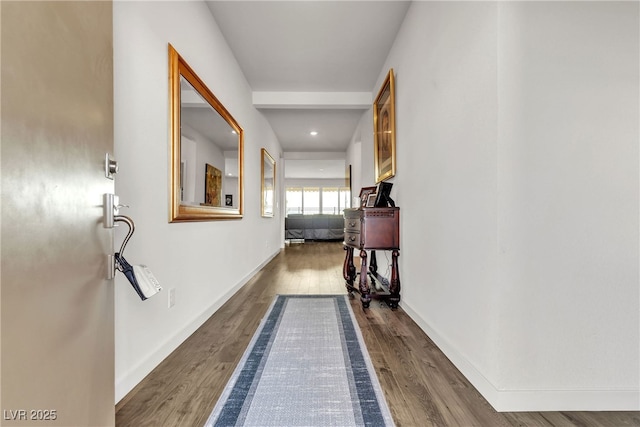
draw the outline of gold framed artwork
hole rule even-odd
[[[203,204],[205,206],[214,206],[216,207],[221,206],[221,201],[222,175],[221,170],[207,163],[205,166],[205,200]]]
[[[390,69],[373,105],[374,119],[374,151],[375,173],[376,183],[383,181],[394,176],[396,172],[396,160],[395,100],[395,86],[393,69]]]

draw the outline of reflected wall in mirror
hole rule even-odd
[[[171,151],[170,222],[195,221],[242,218],[243,212],[243,130],[231,115],[171,45],[169,45],[170,102],[171,116]]]
[[[272,156],[268,153],[266,149],[262,148],[261,184],[262,214],[263,217],[274,217],[275,194],[276,172],[276,168],[275,161]]]

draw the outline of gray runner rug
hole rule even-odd
[[[393,421],[346,295],[290,296],[278,294],[260,325],[207,422],[205,426],[275,426],[279,427],[302,426],[393,426]]]

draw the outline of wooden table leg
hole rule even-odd
[[[355,287],[353,287],[356,275],[356,270],[355,266],[353,262],[353,255],[354,249],[348,246],[344,246],[344,250],[346,251],[346,254],[343,267],[343,276],[346,282],[346,288],[349,293],[353,291]]]
[[[389,289],[390,295],[388,299],[388,303],[391,308],[397,308],[400,300],[400,291],[401,287],[399,274],[398,269],[398,264],[399,250],[393,250],[392,255],[392,264],[391,279]]]
[[[360,253],[361,260],[362,260],[361,264],[360,275],[359,288],[361,296],[361,300],[363,308],[368,308],[371,300],[370,291],[367,279],[367,252],[363,249]]]
[[[371,252],[369,264],[369,270],[375,277],[377,274],[377,267],[378,269],[376,254],[375,250],[371,250]]]

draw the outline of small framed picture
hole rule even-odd
[[[366,203],[366,207],[375,207],[376,197],[377,199],[377,194],[375,193],[373,193],[368,195]]]
[[[360,207],[366,207],[367,205],[369,195],[373,194],[377,191],[375,186],[370,186],[372,187],[364,187],[361,189],[359,197],[360,197]]]
[[[377,195],[375,203],[375,207],[385,207],[390,206],[395,207],[394,201],[389,197],[393,184],[388,182],[381,182],[377,184],[376,191],[376,195]]]

